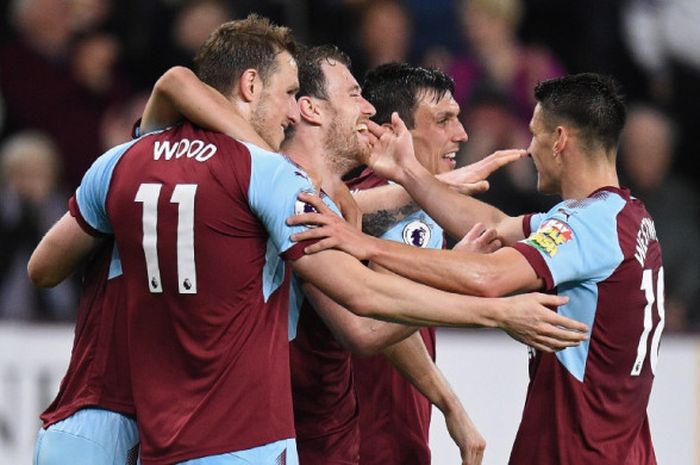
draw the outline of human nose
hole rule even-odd
[[[461,121],[457,120],[456,119],[455,131],[453,139],[456,142],[466,142],[468,139],[468,135]]]
[[[296,124],[300,118],[300,113],[299,106],[295,98],[293,96],[289,101],[287,113],[287,118],[292,124]]]
[[[361,100],[362,100],[361,105],[361,109],[362,113],[370,117],[374,116],[376,114],[376,110],[374,106],[368,101],[363,97]]]

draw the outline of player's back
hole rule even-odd
[[[142,440],[143,464],[160,464],[243,449],[294,436],[291,407],[287,337],[288,285],[283,285],[284,266],[260,219],[253,213],[253,179],[256,175],[252,155],[246,146],[222,134],[208,132],[188,124],[143,137],[122,156],[113,171],[106,207],[122,258],[127,287],[129,340],[134,394]],[[274,186],[274,176],[264,180]]]
[[[531,379],[522,421],[511,457],[511,464],[539,463],[545,465],[577,463],[603,465],[651,465],[656,463],[649,428],[646,410],[651,390],[663,325],[663,270],[661,252],[652,219],[641,202],[623,189],[605,188],[584,201],[562,203],[550,211],[536,233],[517,246],[537,269],[537,259],[532,259],[533,250],[538,250],[545,263],[548,288],[556,287],[558,293],[570,296],[570,302],[559,311],[591,325],[590,340],[574,348],[569,348],[554,354],[537,353],[531,361],[530,371]]]
[[[117,258],[113,260],[114,244],[112,240],[107,240],[93,254],[85,266],[71,358],[67,372],[62,381],[58,395],[41,417],[44,428],[68,417],[80,409],[87,407],[100,408],[131,416],[135,415],[132,397],[126,342],[126,301],[121,274],[118,269]]]

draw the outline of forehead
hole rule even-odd
[[[329,95],[332,95],[337,92],[345,92],[356,87],[358,90],[360,86],[346,65],[331,59],[332,60],[324,60],[321,66],[326,82],[326,89]]]
[[[415,114],[416,117],[422,116],[433,117],[458,115],[460,112],[460,107],[449,90],[439,99],[436,98],[436,91],[431,89],[427,89],[420,92]]]
[[[294,84],[298,82],[298,69],[296,61],[290,53],[286,51],[282,51],[275,56],[275,66],[270,76],[272,80],[281,81],[285,84],[289,83]]]
[[[531,130],[543,129],[544,125],[544,121],[543,118],[541,104],[537,103],[533,110],[533,113],[529,125]]]

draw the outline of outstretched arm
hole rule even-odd
[[[383,234],[392,225],[418,210],[423,209],[432,217],[453,237],[460,239],[478,218],[479,213],[471,210],[473,206],[463,204],[463,195],[473,195],[487,190],[489,186],[486,178],[494,171],[524,156],[525,151],[512,150],[496,152],[474,163],[434,177],[441,182],[438,184],[431,182],[427,189],[415,191],[416,186],[409,183],[408,187],[412,189],[415,200],[403,186],[396,184],[378,187],[355,192],[354,195],[363,212],[363,230],[369,234],[376,236]],[[429,190],[441,184],[440,188],[427,195]],[[492,221],[501,221],[498,216]],[[497,225],[493,222],[492,227]]]
[[[215,89],[200,81],[190,69],[180,66],[176,66],[165,72],[156,83],[146,105],[141,123],[141,129],[142,133],[164,128],[174,124],[185,118],[204,128],[224,133],[234,138],[249,142],[269,150],[270,148],[254,130],[250,123],[241,116],[230,101],[223,95]]]
[[[477,465],[481,464],[486,443],[468,415],[459,399],[443,375],[431,359],[422,338],[419,333],[414,333],[412,336],[384,350],[384,355],[403,375],[410,382],[433,404],[440,409],[444,416],[448,431],[460,450],[463,465]]]
[[[292,240],[322,239],[306,248],[307,253],[312,253],[329,248],[336,248],[344,251],[361,260],[370,260],[400,275],[436,288],[459,293],[492,297],[518,292],[536,290],[542,288],[543,283],[524,257],[512,247],[505,247],[487,255],[474,253],[464,250],[436,250],[417,248],[395,242],[378,239],[359,232],[335,215],[316,197],[302,193],[299,198],[313,205],[320,214],[315,213],[299,215],[288,219],[289,224],[316,224],[320,226],[292,236]]]
[[[378,353],[388,346],[396,343],[416,332],[418,327],[383,321],[357,315],[347,310],[310,283],[306,282],[302,285],[304,293],[311,303],[315,310],[324,321],[339,342],[349,351],[360,356],[370,356]]]
[[[73,216],[67,212],[44,236],[33,252],[27,266],[28,274],[35,287],[54,287],[65,279],[77,269],[82,262],[86,259],[101,240],[86,233],[80,226]]]
[[[586,339],[586,325],[559,315],[548,308],[565,304],[569,300],[563,297],[537,293],[501,298],[482,298],[448,293],[394,276],[379,274],[368,269],[358,261],[345,253],[333,250],[326,250],[317,254],[304,256],[291,263],[294,271],[303,279],[313,284],[337,302],[358,315],[421,326],[464,326],[499,327],[516,339],[540,350],[551,351],[577,344]]]

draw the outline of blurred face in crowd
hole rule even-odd
[[[322,104],[327,110],[327,118],[328,130],[325,136],[324,145],[326,149],[327,156],[333,157],[335,165],[341,164],[348,170],[366,161],[369,155],[370,145],[369,132],[367,126],[368,121],[376,112],[374,107],[362,96],[360,86],[347,67],[343,64],[329,59],[321,68],[325,77],[328,100],[323,100]]]
[[[414,127],[411,131],[416,158],[431,174],[438,174],[453,170],[456,165],[455,157],[460,147],[461,143],[466,141],[468,136],[459,118],[460,108],[450,92],[446,92],[438,101],[434,92],[429,90],[422,93],[417,105],[414,115]]]
[[[289,125],[298,122],[299,112],[295,96],[299,88],[297,64],[289,52],[283,51],[276,56],[274,68],[264,83],[260,97],[252,114],[251,123],[254,129],[273,150],[278,151],[285,135],[285,130]]]

